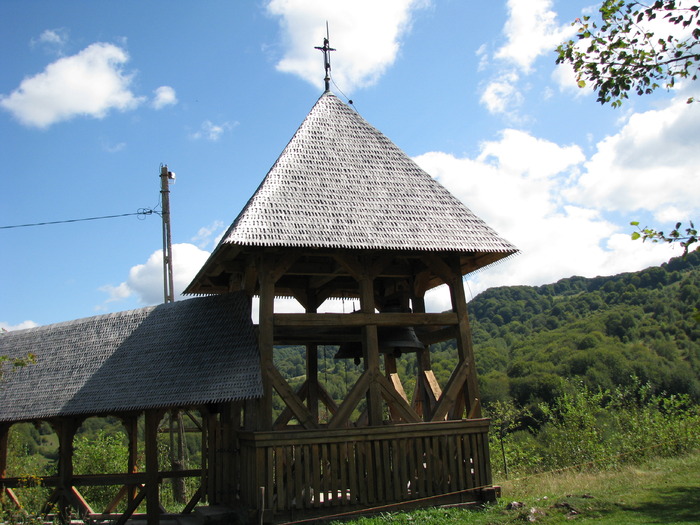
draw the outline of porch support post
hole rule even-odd
[[[54,429],[57,431],[59,443],[58,474],[58,488],[60,495],[58,501],[58,508],[59,520],[63,523],[70,523],[70,510],[72,497],[73,463],[73,439],[79,425],[79,421],[73,418],[65,418],[58,421],[54,422]],[[82,509],[75,508],[78,512]]]
[[[6,475],[8,446],[9,442],[9,432],[11,427],[11,423],[0,423],[0,500],[5,496],[5,490],[6,490],[1,481]]]
[[[146,474],[146,497],[147,525],[159,525],[160,521],[159,482],[158,439],[158,426],[164,412],[161,410],[145,410],[145,452]]]
[[[129,474],[133,474],[137,472],[138,454],[138,419],[137,415],[128,415],[121,418],[122,424],[128,437],[128,458],[127,471]],[[137,485],[127,485],[127,506],[130,507],[136,497],[137,489]]]

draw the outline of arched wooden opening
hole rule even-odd
[[[0,424],[0,478],[9,477],[21,480],[15,487],[11,487],[3,485],[0,491],[0,498],[10,513],[22,508],[31,513],[39,513],[50,494],[50,487],[42,486],[39,481],[46,476],[56,476],[57,470],[58,446],[58,439],[56,434],[47,422],[38,421],[34,422],[6,423]],[[28,434],[33,441],[37,441],[38,448],[34,449],[26,444]],[[38,461],[41,457],[46,458],[46,462],[42,464]]]

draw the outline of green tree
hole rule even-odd
[[[625,0],[604,0],[599,9],[600,20],[595,20],[588,16],[575,20],[572,25],[578,26],[577,39],[563,43],[557,49],[557,63],[568,63],[573,66],[580,88],[590,84],[596,92],[598,102],[618,108],[631,90],[640,95],[649,94],[660,87],[672,88],[677,79],[697,79],[700,63],[700,21],[697,16],[700,8],[698,0],[658,0],[648,3]]]

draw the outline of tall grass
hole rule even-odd
[[[651,386],[635,382],[633,386],[594,391],[582,385],[573,385],[550,404],[541,403],[535,408],[536,417],[512,405],[501,403],[493,406],[486,414],[493,417],[495,431],[491,433],[492,467],[495,477],[500,479],[565,468],[607,469],[652,458],[673,456],[700,447],[700,408],[686,395],[653,395]]]

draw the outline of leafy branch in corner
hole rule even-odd
[[[700,71],[700,0],[658,0],[648,5],[639,1],[616,0],[604,0],[599,10],[601,20],[595,22],[589,15],[575,20],[571,26],[578,26],[577,38],[564,43],[557,47],[557,64],[570,63],[573,67],[580,88],[590,84],[597,93],[597,101],[603,104],[609,103],[618,108],[631,90],[640,95],[649,94],[661,86],[671,89],[678,78],[696,80]],[[692,96],[687,103],[694,102]]]
[[[664,242],[667,243],[677,243],[684,249],[683,256],[686,256],[691,246],[698,242],[698,233],[692,221],[689,221],[689,226],[682,231],[682,222],[676,223],[675,228],[669,234],[646,227],[641,228],[638,221],[633,221],[629,224],[636,227],[638,231],[633,232],[631,236],[633,240],[642,239],[643,242],[649,240],[654,243]]]

